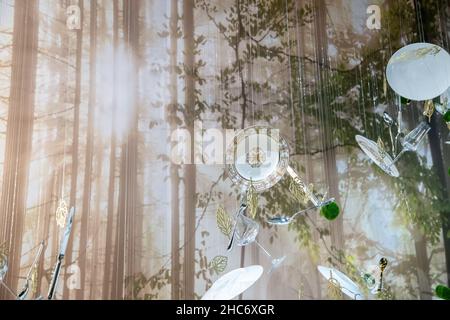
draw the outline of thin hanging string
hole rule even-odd
[[[131,0],[127,0],[127,44],[129,53],[133,59],[134,58],[133,54],[133,50],[130,46],[131,36],[131,9],[132,11],[131,4]],[[130,176],[126,173],[125,194],[125,203],[127,204],[129,200],[128,197],[128,188],[129,184],[128,182]],[[129,241],[125,241],[124,246],[124,255],[123,255],[125,270],[130,271],[128,267],[125,263],[127,260],[127,256],[126,243],[129,243]],[[129,228],[128,213],[128,208],[125,208],[125,214],[126,212],[125,221],[125,233],[127,233]],[[124,279],[121,279],[122,286],[123,290],[122,289],[123,299],[125,299],[126,291],[125,283]],[[128,147],[128,143],[127,141],[126,154],[126,161],[128,164],[129,158]],[[125,240],[127,238],[131,235],[126,234]],[[132,63],[134,64],[134,59]],[[123,273],[126,275],[126,272]]]
[[[295,122],[295,115],[294,104],[292,84],[292,70],[291,57],[290,55],[292,54],[291,49],[291,42],[289,28],[289,9],[288,0],[285,0],[285,8],[286,28],[288,47],[288,71],[289,77],[288,75],[289,87],[289,94],[291,117],[291,132],[294,148],[295,151],[297,147],[296,137]]]
[[[379,125],[376,115],[375,91],[376,79],[376,75],[374,71],[373,63],[369,63],[369,68],[368,73],[369,71],[370,76],[367,81],[368,85],[368,92],[371,105],[373,114],[373,124],[374,130],[376,134],[376,138],[381,137],[382,137],[383,125]],[[370,81],[370,79],[375,79],[375,81]]]
[[[315,22],[314,26],[314,59],[317,65],[314,69],[315,88],[314,89],[315,95],[314,99],[315,99],[316,110],[318,122],[319,144],[319,149],[325,151],[325,147],[323,141],[323,130],[322,126],[323,122],[322,116],[322,112],[320,103],[320,99],[319,95],[321,94],[320,89],[320,65],[322,61],[318,60],[320,59],[317,42],[318,41],[318,37],[317,22]],[[317,7],[313,4],[314,16],[315,21],[318,19]],[[325,152],[322,152],[323,161],[325,161]],[[322,173],[324,173],[325,166],[323,164],[321,168],[322,169]]]
[[[368,131],[367,121],[366,114],[365,102],[366,104],[365,97],[365,91],[363,77],[361,69],[361,62],[358,66],[359,75],[360,83],[361,100],[362,106],[362,111],[364,122],[364,130],[369,137],[371,134],[372,133]],[[360,55],[359,58],[360,59],[361,59]]]
[[[251,88],[252,110],[252,115],[253,125],[255,125],[257,120],[256,110],[257,106],[256,96],[257,92],[255,88],[257,76],[257,74],[255,78],[255,67],[257,71],[257,66],[255,65],[255,61],[256,61],[254,53],[253,54],[254,49],[254,45],[252,39],[249,39],[250,43],[251,60],[250,67]],[[251,25],[249,20],[248,27],[248,33],[252,36],[256,36],[256,34],[252,35]],[[257,9],[255,2],[255,0],[250,0],[250,5],[251,3],[252,7]],[[256,10],[255,14],[258,18],[258,10]],[[258,26],[257,24],[256,26],[256,32],[258,32]],[[257,21],[258,21],[256,17],[256,25]]]
[[[67,128],[67,120],[65,116],[63,116],[64,118],[64,124],[63,155],[63,164],[62,177],[61,196],[61,200],[65,199],[64,198],[65,179],[66,161],[66,146],[67,132],[66,134]],[[70,58],[72,55],[72,46],[70,34],[68,36],[68,40],[67,44],[68,48],[67,52],[68,52],[67,58],[69,65],[71,60]],[[66,102],[69,101],[69,96],[68,98],[69,92],[67,86],[66,85],[65,92],[65,98],[64,105],[65,107]],[[66,68],[66,81],[70,81],[70,74],[71,76],[70,68]],[[67,7],[67,2],[66,5]]]
[[[314,87],[311,83],[309,86],[309,104],[311,107],[314,105],[313,111],[315,119],[317,119],[318,123],[320,123],[319,116],[319,111],[317,105],[317,99],[316,88],[312,88]],[[311,26],[310,31],[310,42],[308,43],[315,43],[315,38],[314,34],[315,30],[315,26]],[[312,55],[313,53],[313,58],[316,63],[320,63],[317,60],[317,50],[315,45],[314,44]],[[322,146],[321,141],[320,130],[320,126],[318,129],[319,135],[318,139],[319,143],[319,148]],[[312,1],[312,10],[314,18],[316,17],[315,6],[314,8],[313,0]],[[314,68],[314,77],[316,80],[316,75],[317,71],[315,69],[317,68]]]
[[[425,35],[423,22],[422,17],[421,9],[421,5],[420,1],[416,0],[414,2],[416,10],[417,19],[419,34],[419,38],[420,42],[425,42]],[[414,111],[413,116],[414,114],[414,119],[417,123],[421,117],[420,113],[419,108],[413,108]]]
[[[444,23],[443,21],[442,23],[442,18],[440,19],[441,23],[439,24],[440,26],[441,36],[443,48],[444,47],[448,52],[449,48],[449,43],[448,32],[446,32],[446,27],[445,23],[448,21],[447,12],[445,9],[446,4],[442,0],[440,1],[441,5],[438,6],[438,11],[440,18],[441,16],[441,7],[442,5],[443,16],[445,19]]]
[[[247,42],[249,42],[250,52],[250,60],[248,66],[249,74],[248,76],[250,80],[250,92],[251,102],[250,100],[252,119],[252,125],[255,125],[255,109],[254,88],[254,69],[253,71],[254,65],[253,46],[253,42],[251,38],[247,37]],[[250,25],[250,20],[249,22],[245,24],[247,29],[247,32],[250,37],[253,37],[252,31]],[[251,3],[247,0],[247,8],[251,8]],[[247,19],[251,20],[251,12],[248,13],[249,18]],[[256,30],[258,30],[257,27]]]
[[[421,8],[421,4],[419,1],[415,0],[414,1],[414,2],[416,10],[416,18],[417,16],[419,34],[418,34],[420,42],[425,42],[425,36],[422,19]]]
[[[358,93],[358,98],[357,102],[358,110],[358,120],[359,118],[361,122],[362,130],[361,130],[367,137],[367,134],[366,129],[364,125],[364,121],[361,109],[362,102],[361,104],[362,99],[361,88],[359,88]],[[360,87],[359,74],[359,70],[360,66],[358,65],[356,66],[355,67],[356,70],[355,75],[355,85],[354,83],[355,88],[357,88],[359,84]],[[356,47],[354,50],[354,57],[356,60]]]
[[[257,97],[258,99],[259,111],[262,117],[265,115],[264,108],[264,99],[263,90],[259,90]],[[256,8],[257,8],[256,12],[257,16],[256,23],[256,29],[259,30],[259,24],[260,14],[259,10],[260,2],[259,0],[256,0]],[[260,76],[263,76],[264,70],[263,71],[263,66],[260,62],[258,65],[259,66]],[[256,49],[257,50],[256,54],[259,58],[261,54],[261,50],[260,46],[257,46]],[[270,107],[270,102],[269,104],[269,109]]]
[[[372,70],[373,78],[376,81],[373,81],[373,94],[372,98],[374,110],[376,109],[379,104],[380,98],[380,89],[379,91],[377,72],[373,66]],[[385,130],[385,125],[382,119],[381,122],[375,121],[377,127],[378,127],[380,137],[384,132]]]
[[[265,104],[265,97],[263,93],[264,90],[259,90],[258,98],[259,106],[259,112],[263,118],[266,114],[264,106]],[[260,1],[256,0],[257,14],[257,19],[256,26],[257,24],[257,29],[259,29],[260,11],[259,13]],[[264,76],[265,71],[263,68],[263,64],[259,63],[260,76]],[[257,56],[260,57],[261,55],[261,47],[257,45]],[[270,103],[269,101],[268,107],[270,110]],[[270,96],[270,91],[269,93],[269,98]]]
[[[302,51],[300,45],[300,36],[303,31],[300,26],[298,15],[297,13],[299,9],[298,7],[298,3],[296,0],[295,5],[295,9],[296,13],[295,16],[296,38],[296,42],[298,61],[298,78],[299,82],[298,101],[300,112],[302,124],[302,147],[304,145],[305,155],[307,155],[306,149],[308,146],[306,134],[305,112],[305,108],[304,89],[305,91],[303,80],[303,68]],[[306,172],[310,169],[305,164]],[[308,179],[310,177],[305,177]]]
[[[61,200],[64,200],[64,195],[65,177],[66,158],[66,118],[67,117],[63,116],[64,125],[64,129],[63,148],[63,160],[62,177],[61,196]],[[66,96],[67,94],[67,89],[66,91]],[[67,99],[66,100],[67,102]]]
[[[336,77],[337,71],[332,71],[332,67],[331,56],[329,61],[330,67],[331,76],[333,80],[331,83],[332,89],[332,103],[334,103],[333,107],[335,111],[333,119],[334,121],[334,128],[341,128],[344,126],[342,126],[340,114],[342,114],[342,105],[338,104],[336,100],[340,93],[339,90],[338,85],[336,82]],[[334,66],[334,69],[337,70],[338,65],[335,57],[334,62],[335,62]]]
[[[11,241],[13,233],[13,227],[15,224],[15,218],[16,214],[12,214],[11,221],[9,228],[9,239],[5,239],[8,241],[7,245],[10,244],[11,249],[10,253],[15,252],[17,247],[22,247],[22,243],[18,244],[17,245],[15,241]],[[17,133],[18,131],[18,137],[24,137],[24,121],[19,117],[19,121],[18,128]],[[20,155],[11,153],[6,160],[11,163],[15,157],[16,160]],[[29,13],[30,7],[26,4],[25,17],[30,17],[34,15],[33,11]],[[35,26],[28,26],[28,22],[30,22],[30,18],[26,18],[23,23],[23,27],[25,30]],[[27,58],[27,54],[22,54],[22,59],[18,65],[23,67]],[[25,77],[21,76],[21,82],[20,87],[23,88],[25,87]],[[21,68],[11,68],[16,70],[11,72],[19,73]],[[11,191],[9,186],[6,191],[8,195]],[[18,168],[16,167],[15,175],[17,176],[17,172]],[[36,36],[39,40],[39,36],[37,33]],[[20,152],[17,148],[15,152]],[[26,212],[26,208],[22,209],[27,213]],[[7,224],[4,229],[8,228]],[[23,91],[20,95],[24,95]],[[13,188],[17,188],[16,184]],[[34,10],[38,10],[36,7]],[[11,74],[11,79],[13,76]]]

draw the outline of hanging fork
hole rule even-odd
[[[231,251],[233,247],[234,241],[235,236],[237,228],[237,222],[240,215],[244,215],[247,208],[246,198],[241,204],[241,205],[236,215],[232,233],[230,239],[227,249],[227,251]]]

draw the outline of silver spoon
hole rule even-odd
[[[315,206],[296,212],[294,215],[290,216],[278,216],[267,219],[267,223],[274,225],[287,225],[289,224],[299,215],[314,209],[322,207],[331,203],[335,201],[335,200],[336,199],[332,198],[328,200],[320,203],[319,205]]]
[[[386,112],[384,112],[383,115],[384,122],[388,125],[391,142],[392,150],[393,153],[395,153],[395,148],[393,135],[392,131],[392,127],[394,123],[394,122],[393,118]]]

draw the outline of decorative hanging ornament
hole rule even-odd
[[[323,266],[318,266],[317,268],[324,278],[327,280],[328,288],[332,290],[332,295],[337,296],[337,292],[335,292],[335,289],[339,288],[340,292],[355,300],[364,300],[365,298],[363,294],[358,285],[347,276],[341,272],[335,269],[330,268]],[[331,288],[332,284],[335,287]]]
[[[440,298],[441,299],[446,300],[450,300],[450,288],[446,286],[442,285],[437,285],[435,289],[436,296]]]
[[[56,220],[57,224],[61,229],[65,227],[65,225],[68,213],[68,209],[67,204],[63,198],[61,198],[58,205],[56,212]]]
[[[253,219],[255,219],[257,213],[258,205],[258,195],[253,185],[250,185],[249,189],[247,191],[247,196],[246,194],[249,216]]]
[[[38,286],[38,265],[35,265],[31,273],[30,279],[30,283],[31,293],[34,294],[37,292]]]
[[[327,282],[327,294],[330,299],[338,300],[342,300],[343,298],[342,288],[340,284],[337,280],[338,279],[333,278],[332,272],[330,269],[330,276]]]
[[[331,206],[333,210],[331,215],[323,211],[330,206],[330,202],[334,202],[333,198],[326,200],[320,200],[312,191],[289,164],[289,147],[285,139],[279,134],[279,130],[264,126],[252,126],[238,132],[227,150],[228,175],[233,182],[246,190],[252,186],[254,187],[256,192],[262,192],[274,186],[287,173],[302,191],[294,192],[294,196],[297,196],[302,199],[306,198],[313,203],[316,208],[321,208],[324,217],[336,218],[339,213],[339,207],[335,204]],[[298,189],[291,186],[291,190]]]
[[[301,188],[295,180],[291,178],[290,181],[289,186],[289,190],[297,201],[306,205],[309,201],[311,194],[310,190],[313,190],[313,184],[309,184],[309,188],[304,188],[306,189]]]
[[[435,108],[434,104],[432,100],[427,100],[424,104],[424,110],[423,115],[427,117],[429,122],[431,121],[431,118],[434,112]]]
[[[391,58],[388,63],[386,71],[387,80],[390,86],[397,94],[410,100],[421,101],[429,100],[439,96],[447,90],[450,86],[450,55],[442,48],[436,45],[427,43],[415,43],[406,46],[397,51]]]
[[[8,270],[8,251],[6,241],[4,244],[0,245],[0,280],[1,282],[4,278]]]
[[[225,210],[223,206],[219,206],[219,207],[216,212],[216,219],[218,228],[223,234],[229,238],[230,238],[232,230],[232,220]]]
[[[387,153],[385,147],[383,140],[382,141],[381,137],[378,137],[377,143],[378,149],[378,151],[381,157],[384,158],[385,158]]]

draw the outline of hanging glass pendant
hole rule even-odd
[[[61,229],[65,227],[65,225],[68,213],[68,209],[67,204],[63,198],[61,198],[58,205],[56,212],[56,220],[57,224]]]
[[[327,294],[330,299],[337,300],[342,300],[343,298],[342,288],[339,282],[334,278],[333,279],[332,271],[330,271],[330,277],[327,282]]]
[[[406,46],[397,51],[391,58],[388,63],[386,71],[387,80],[390,86],[397,94],[410,100],[421,101],[429,100],[439,96],[447,90],[450,86],[450,55],[442,48],[436,45],[427,43],[415,43]]]
[[[352,299],[357,300],[364,300],[365,298],[358,285],[352,280],[347,276],[341,272],[335,269],[330,268],[323,266],[317,266],[318,270],[327,281],[329,285],[332,280],[332,284],[339,288],[340,291]]]
[[[427,100],[424,104],[424,110],[423,115],[427,117],[429,122],[431,121],[431,118],[434,112],[435,108],[434,104],[432,100]]]
[[[436,296],[440,298],[441,299],[446,300],[450,300],[450,288],[443,285],[437,285],[435,289]]]
[[[337,202],[332,202],[330,203],[325,205],[321,207],[320,214],[326,219],[331,221],[335,219],[339,216],[340,211],[339,206],[335,203]]]
[[[34,294],[37,292],[38,286],[38,266],[36,265],[33,269],[32,274],[31,272],[30,283],[31,293]]]
[[[249,189],[247,191],[246,198],[247,200],[248,210],[250,218],[254,219],[256,217],[258,206],[258,194],[252,184]]]
[[[3,280],[8,270],[8,252],[6,242],[4,244],[0,245],[0,281],[4,281]]]

